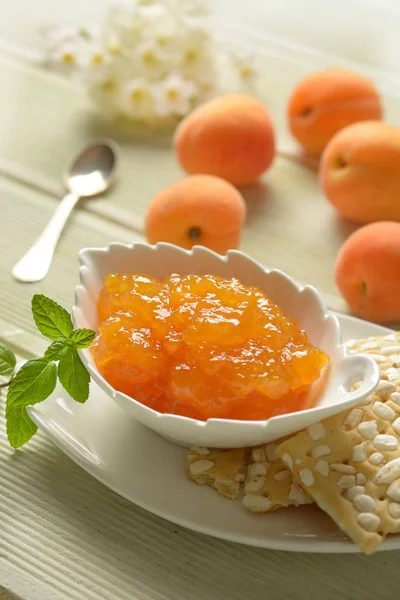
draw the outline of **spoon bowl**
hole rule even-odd
[[[118,153],[118,149],[115,143],[110,140],[96,142],[88,146],[78,155],[64,174],[64,183],[66,188],[80,197],[88,197],[100,194],[107,190],[110,186],[115,178]]]

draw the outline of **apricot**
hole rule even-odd
[[[275,139],[273,125],[267,109],[256,99],[244,94],[231,94],[216,98],[200,106],[184,119],[179,126],[174,137],[174,144],[177,155],[183,169],[190,174],[202,173],[216,175],[238,186],[254,183],[264,171],[270,167],[275,154]]]
[[[371,81],[362,75],[347,70],[336,68],[331,68],[313,74],[300,81],[294,90],[289,100],[287,111],[288,124],[292,134],[308,152],[320,154],[330,140],[338,131],[355,122],[366,120],[378,120],[382,118],[382,108],[379,92]]]
[[[335,267],[335,278],[337,286],[353,312],[365,319],[381,323],[400,320],[400,222],[382,222],[367,225],[354,232],[344,243],[337,256]]]
[[[235,248],[239,245],[242,228],[246,215],[246,205],[240,193],[229,183],[217,177],[210,175],[194,175],[168,186],[153,199],[148,209],[145,220],[145,231],[148,241],[152,244],[162,241],[172,243],[189,250],[193,245],[203,245],[221,254],[225,254],[230,249]]]
[[[380,121],[357,123],[338,133],[331,141],[323,154],[320,169],[321,184],[328,199],[343,216],[358,223],[366,223],[381,220],[400,220],[400,129]]]

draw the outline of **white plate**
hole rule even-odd
[[[88,472],[117,493],[143,508],[163,518],[193,530],[230,541],[273,549],[309,552],[358,552],[357,548],[336,526],[330,518],[313,506],[283,509],[266,515],[253,515],[243,507],[240,500],[233,502],[220,496],[213,490],[205,486],[199,486],[187,480],[185,473],[186,449],[166,441],[153,432],[131,419],[123,412],[92,381],[90,397],[86,404],[81,405],[71,400],[62,389],[58,388],[51,398],[39,406],[28,409],[32,418],[68,456]],[[387,333],[387,329],[349,317],[339,315],[343,332],[344,339],[358,338]],[[389,537],[381,546],[381,550],[400,549],[400,535]]]

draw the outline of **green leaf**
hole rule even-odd
[[[32,299],[32,312],[35,323],[41,333],[53,341],[60,337],[67,338],[73,330],[73,326],[70,314],[62,307],[54,301],[43,295],[35,294]]]
[[[57,361],[61,359],[61,357],[68,353],[72,347],[73,343],[70,339],[60,338],[54,340],[47,349],[44,355],[44,359],[48,361]]]
[[[7,402],[6,410],[7,434],[10,445],[14,448],[18,448],[20,447],[30,440],[37,431],[38,427],[31,419],[28,414],[25,406],[12,404]]]
[[[92,343],[94,339],[96,334],[94,330],[82,328],[83,329],[76,329],[71,333],[70,338],[74,343],[77,349],[81,349],[89,347]]]
[[[29,361],[23,365],[16,375],[8,388],[7,401],[7,405],[20,406],[29,406],[45,400],[55,389],[57,377],[57,365],[53,362],[49,362],[43,358],[37,358]]]
[[[76,351],[70,351],[60,359],[58,367],[58,376],[60,381],[64,388],[72,398],[78,402],[84,403],[87,399],[89,395],[90,376],[78,354]]]
[[[0,343],[0,376],[8,376],[12,375],[15,369],[16,363],[16,359],[12,351],[5,346]]]

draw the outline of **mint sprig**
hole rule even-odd
[[[32,301],[32,312],[35,323],[41,333],[52,341],[43,356],[26,362],[15,375],[16,359],[11,350],[0,344],[0,375],[10,378],[6,383],[0,383],[0,387],[8,387],[6,406],[6,423],[7,435],[11,446],[17,448],[29,441],[38,429],[27,413],[27,407],[43,401],[51,395],[56,387],[57,379],[72,398],[83,404],[89,396],[90,376],[78,354],[78,350],[89,347],[95,338],[95,331],[88,329],[74,329],[71,317],[65,309],[52,300],[42,295],[34,295]]]

